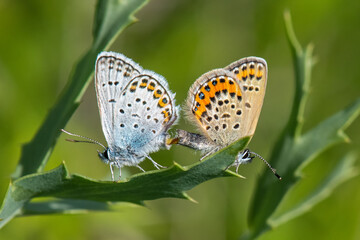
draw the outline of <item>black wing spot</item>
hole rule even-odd
[[[202,92],[201,91],[198,95],[201,100],[203,100],[205,97],[204,93]]]
[[[203,111],[205,112],[202,112],[201,117],[203,118],[207,116],[208,116],[207,113],[207,111]]]

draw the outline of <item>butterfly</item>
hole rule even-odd
[[[267,78],[267,64],[264,59],[257,57],[247,57],[232,63],[225,68],[212,70],[199,77],[189,89],[186,105],[187,115],[191,122],[193,122],[202,133],[201,135],[192,133],[182,130],[178,130],[178,144],[182,145],[206,152],[203,158],[213,153],[246,136],[252,137],[254,135],[262,107],[266,90]],[[253,158],[254,153],[247,150],[239,153],[233,165],[237,171],[240,164],[249,163]],[[269,168],[277,175],[272,167]],[[263,160],[270,166],[262,157]]]
[[[98,152],[98,155],[102,161],[110,166],[112,178],[114,181],[114,167],[119,168],[121,178],[121,168],[125,166],[135,166],[144,171],[139,165],[146,157],[153,163],[156,168],[163,167],[151,158],[149,154],[158,151],[161,147],[170,148],[166,143],[168,129],[174,124],[178,117],[179,107],[175,105],[175,94],[170,91],[167,81],[163,76],[149,70],[146,70],[129,58],[120,53],[110,52],[101,52],[97,57],[95,65],[95,87],[102,128],[106,141],[108,145],[103,152]],[[87,138],[87,139],[99,144],[98,142]],[[80,135],[72,134],[75,137]]]

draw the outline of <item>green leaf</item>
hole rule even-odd
[[[14,212],[22,207],[26,203],[33,198],[50,197],[61,199],[81,200],[86,204],[93,202],[121,201],[143,205],[143,201],[169,197],[193,200],[185,192],[189,190],[201,183],[217,177],[235,176],[242,177],[230,171],[224,171],[227,167],[233,163],[237,153],[246,146],[250,139],[249,137],[245,137],[227,147],[208,157],[202,162],[196,163],[187,167],[182,167],[176,163],[171,167],[166,169],[147,172],[135,175],[127,181],[121,182],[96,181],[82,176],[69,174],[64,164],[48,172],[31,174],[20,178],[14,181],[11,185],[8,192],[7,197],[1,210],[0,218],[5,220],[0,223],[1,226],[14,216]],[[39,206],[49,206],[45,204],[31,205],[27,204],[26,211],[24,214],[31,214],[47,212],[77,213],[79,209],[75,207],[74,203],[78,204],[82,202],[72,202],[73,205],[65,205],[39,210]],[[84,206],[81,210],[107,210],[107,205],[90,205],[88,209]],[[17,215],[23,212],[16,212]]]
[[[304,134],[302,132],[302,127],[304,120],[304,114],[310,82],[311,70],[314,62],[312,56],[313,47],[310,44],[304,51],[296,39],[292,26],[289,12],[285,12],[285,22],[288,38],[293,55],[293,59],[295,64],[295,75],[296,87],[292,110],[286,128],[275,145],[270,160],[271,164],[277,168],[277,172],[282,176],[283,180],[279,183],[272,177],[267,174],[263,174],[257,182],[253,200],[251,204],[249,219],[249,232],[242,237],[245,239],[253,239],[273,228],[289,220],[306,212],[320,201],[329,196],[330,192],[336,187],[347,180],[353,177],[357,172],[354,171],[354,156],[339,160],[345,162],[340,162],[338,166],[303,200],[291,209],[284,212],[278,212],[276,211],[282,203],[286,196],[294,186],[301,178],[302,169],[328,148],[338,143],[347,142],[348,138],[343,131],[356,119],[360,112],[360,98],[344,110],[340,111],[322,122]]]
[[[133,14],[147,2],[146,0],[118,1],[120,0],[99,0],[96,9],[93,35],[94,39],[93,44],[86,54],[83,56],[75,67],[65,88],[62,92],[57,102],[48,114],[43,123],[31,141],[23,146],[19,163],[12,177],[16,179],[23,177],[27,178],[29,174],[38,173],[42,171],[50,156],[57,140],[60,134],[60,130],[64,127],[78,106],[81,98],[90,82],[94,67],[95,60],[99,52],[103,51],[124,28],[135,21]],[[21,213],[21,208],[29,199],[32,195],[32,192],[19,191],[18,186],[14,187],[11,183],[4,201],[0,214],[0,218],[4,219],[0,223],[1,227],[15,216]],[[20,193],[25,196],[20,197],[14,193]],[[45,182],[42,184],[51,184]],[[29,181],[34,179],[30,178]],[[41,184],[41,182],[36,183]]]

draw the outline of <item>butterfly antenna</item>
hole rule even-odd
[[[97,141],[87,137],[72,133],[67,131],[63,129],[61,129],[61,131],[71,136],[82,138],[87,140],[86,141],[82,140],[83,141],[72,139],[66,139],[66,141],[75,142],[90,143],[100,145],[102,147],[106,150],[106,147],[104,145]]]
[[[249,151],[251,152],[250,153],[254,155],[263,161],[273,173],[279,180],[282,180],[281,176],[277,174],[275,169],[261,156],[258,154],[254,152]]]

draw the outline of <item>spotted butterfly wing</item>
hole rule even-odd
[[[165,78],[149,70],[145,70],[136,63],[130,59],[121,54],[112,52],[103,52],[98,55],[95,70],[95,84],[102,127],[109,148],[103,153],[99,153],[100,158],[105,162],[120,168],[125,165],[128,166],[134,166],[141,162],[146,156],[151,159],[148,154],[157,150],[161,147],[165,145],[166,132],[176,119],[178,110],[175,104],[175,94],[171,93]],[[156,163],[152,160],[156,167]]]
[[[145,69],[141,74],[134,77],[124,89],[114,105],[115,112],[114,113],[115,118],[113,122],[116,129],[114,133],[115,140],[113,147],[123,146],[126,150],[122,150],[122,155],[130,155],[123,157],[131,158],[133,154],[138,158],[147,157],[149,153],[156,151],[165,144],[166,132],[171,125],[173,124],[177,117],[177,109],[175,105],[175,94],[172,94],[165,79],[161,76]],[[122,149],[114,149],[114,151],[119,151]]]
[[[115,143],[115,135],[113,134],[118,127],[113,124],[116,117],[115,101],[119,98],[123,89],[130,81],[134,77],[140,74],[144,70],[140,66],[130,59],[119,53],[111,52],[102,52],[98,55],[95,67],[95,85],[101,122],[102,127],[105,138],[108,143]]]
[[[242,95],[239,81],[232,72],[222,69],[215,69],[199,77],[188,92],[193,93],[189,95],[187,102],[191,111],[190,116],[193,116],[196,122],[205,135],[218,145],[226,145],[230,141],[235,141],[237,137],[238,136],[233,134],[233,130],[238,131],[240,130],[240,124],[237,120],[242,112],[243,104],[242,99]]]
[[[252,136],[254,133],[263,101],[266,84],[266,63],[263,59],[254,57],[248,57],[240,60],[231,64],[224,69],[216,69],[206,73],[197,79],[189,91],[189,95],[187,100],[188,108],[191,112],[188,115],[198,124],[205,135],[215,143],[220,146],[225,146],[245,136]]]
[[[244,110],[242,120],[242,127],[241,131],[242,135],[241,137],[246,136],[253,136],[255,131],[262,107],[266,90],[267,78],[267,64],[265,60],[261,58],[257,57],[247,57],[233,63],[224,68],[232,72],[233,72],[240,81],[240,84],[243,97]]]

